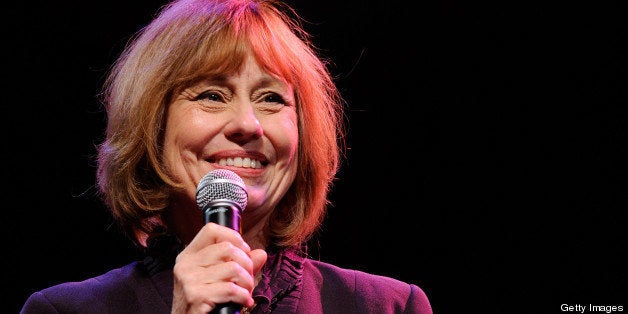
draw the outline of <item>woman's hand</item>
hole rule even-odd
[[[252,291],[255,285],[254,279],[256,273],[260,271],[267,258],[266,252],[260,249],[252,250],[237,231],[230,228],[213,223],[207,223],[184,250],[177,256],[174,268],[174,288],[172,313],[206,313],[215,308],[217,304],[232,302],[249,307],[254,305]]]

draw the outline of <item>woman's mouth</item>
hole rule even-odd
[[[219,159],[217,163],[222,166],[229,166],[247,168],[251,168],[258,169],[262,168],[262,163],[258,160],[247,157],[241,158],[243,157],[235,157],[233,158],[223,158]]]

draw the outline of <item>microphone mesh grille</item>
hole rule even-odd
[[[198,185],[196,194],[197,204],[202,211],[208,203],[217,200],[229,200],[237,204],[243,211],[247,204],[247,194],[244,182],[235,172],[224,169],[217,169],[210,172],[202,178]]]

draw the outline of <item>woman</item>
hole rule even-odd
[[[328,193],[340,164],[343,146],[343,103],[323,59],[319,57],[294,11],[284,3],[262,0],[180,0],[164,6],[157,17],[133,38],[113,67],[103,89],[103,98],[108,116],[106,138],[99,147],[98,166],[98,187],[121,230],[147,255],[145,259],[81,282],[65,283],[34,293],[25,303],[22,312],[96,312],[205,313],[235,303],[246,312],[356,313],[383,312],[432,313],[429,301],[420,287],[390,278],[346,269],[308,258],[306,243],[318,229],[324,218]],[[215,169],[231,170],[244,180],[248,197],[242,216],[242,232],[213,223],[206,224],[196,202],[197,185],[205,175]]]

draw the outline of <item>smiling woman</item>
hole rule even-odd
[[[297,155],[298,137],[297,116],[292,87],[282,80],[271,77],[260,68],[253,56],[248,55],[238,71],[225,77],[205,81],[187,89],[172,101],[168,108],[163,154],[164,166],[176,182],[181,184],[185,193],[173,195],[176,203],[192,213],[181,210],[171,212],[167,217],[175,222],[184,220],[184,216],[199,216],[194,207],[196,187],[200,178],[211,170],[223,167],[234,171],[245,180],[250,198],[248,207],[244,214],[244,236],[252,247],[267,247],[268,241],[264,235],[264,224],[258,223],[266,220],[293,182],[297,172]],[[182,242],[189,243],[201,226],[190,228],[188,224],[170,223]]]
[[[132,39],[112,68],[103,88],[103,100],[108,118],[105,139],[99,146],[97,177],[100,194],[121,230],[144,254],[145,258],[84,281],[63,283],[32,293],[22,308],[23,313],[65,312],[166,313],[203,312],[244,308],[255,313],[282,312],[332,313],[341,312],[359,313],[432,312],[427,296],[419,286],[392,278],[345,268],[309,258],[306,243],[321,226],[328,202],[328,195],[344,154],[343,100],[330,75],[325,59],[318,55],[296,12],[283,3],[269,0],[182,0],[168,3],[152,21]],[[196,201],[197,186],[206,174],[218,168],[235,172],[245,184],[247,195],[241,232],[215,223],[206,223]]]

